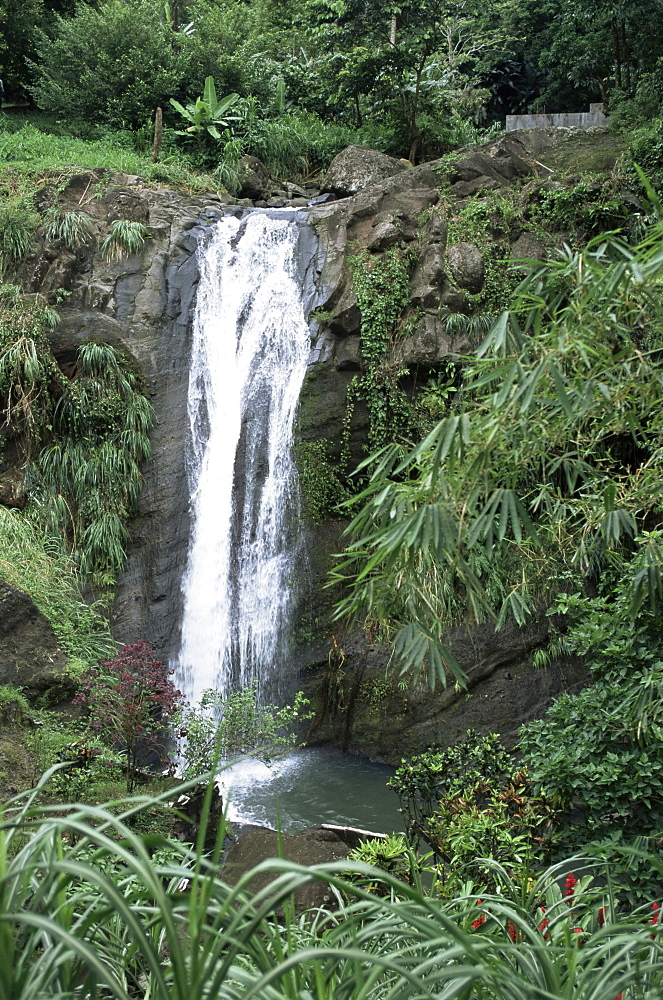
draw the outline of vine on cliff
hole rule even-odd
[[[310,442],[299,442],[294,449],[298,468],[303,510],[305,515],[313,525],[320,524],[325,517],[336,512],[338,507],[348,496],[335,471],[329,462],[328,451],[329,442],[325,438]]]
[[[378,259],[364,251],[350,258],[349,263],[361,318],[361,353],[364,369],[361,375],[353,377],[348,387],[342,446],[342,463],[346,469],[350,461],[349,446],[351,422],[357,400],[361,399],[367,405],[369,416],[368,449],[372,452],[384,446],[410,424],[410,406],[398,380],[407,372],[390,358],[390,348],[401,316],[409,300],[409,275],[413,254],[394,247]]]

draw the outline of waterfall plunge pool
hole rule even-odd
[[[394,773],[393,768],[325,748],[305,748],[295,750],[269,767],[253,759],[245,759],[220,772],[219,782],[224,800],[228,805],[228,820],[236,824],[265,826],[289,834],[323,823],[352,827],[379,833],[389,833],[402,830],[403,824],[398,809],[398,795],[385,784]]]

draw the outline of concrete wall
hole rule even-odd
[[[592,104],[589,112],[583,113],[510,115],[506,116],[506,131],[522,129],[538,129],[554,127],[572,127],[585,129],[595,127],[605,127],[607,121],[602,104]]]

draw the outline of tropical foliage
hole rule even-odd
[[[663,975],[658,907],[620,915],[611,891],[595,887],[591,876],[562,869],[549,870],[527,884],[516,885],[495,865],[499,894],[467,893],[447,903],[359,861],[304,868],[284,860],[269,861],[246,873],[234,887],[224,883],[218,864],[222,832],[210,857],[177,843],[137,834],[135,817],[151,802],[128,799],[119,815],[98,806],[39,807],[35,794],[6,806],[0,823],[3,851],[0,872],[0,995],[9,1000],[32,1000],[36,996],[104,996],[116,999],[193,1000],[259,997],[266,1000],[402,998],[437,995],[478,1000],[571,996],[577,999],[657,996]],[[292,902],[295,891],[317,880],[340,902],[339,910],[317,909],[295,917]],[[346,879],[348,871],[380,884],[376,893]],[[257,893],[248,888],[255,875],[269,875],[273,880]]]
[[[410,449],[394,443],[366,462],[371,481],[359,498],[360,509],[351,523],[349,552],[340,560],[335,576],[351,586],[339,613],[360,616],[368,614],[397,625],[396,646],[405,668],[427,669],[431,684],[462,673],[441,639],[451,623],[461,617],[494,618],[499,627],[509,613],[522,623],[547,599],[573,582],[595,587],[615,554],[626,556],[631,613],[662,596],[661,551],[657,535],[649,534],[660,510],[661,412],[660,349],[663,319],[660,294],[661,230],[658,226],[644,242],[633,248],[610,236],[597,239],[581,252],[561,251],[556,259],[535,269],[518,287],[511,308],[500,316],[473,359],[467,359],[461,391],[454,395],[447,414],[421,443]]]
[[[73,554],[83,575],[107,586],[124,563],[127,538],[126,522],[136,503],[141,476],[140,465],[150,457],[149,432],[154,422],[152,406],[142,390],[142,382],[134,367],[108,344],[84,343],[78,350],[73,377],[64,376],[53,356],[47,333],[59,318],[49,306],[25,299],[15,285],[5,285],[0,293],[0,396],[6,432],[14,438],[26,461],[26,482],[34,502],[33,514],[54,540]]]
[[[215,84],[212,76],[208,76],[205,81],[205,87],[203,97],[197,99],[195,103],[184,107],[172,97],[170,102],[185,120],[190,123],[184,131],[177,134],[191,135],[199,139],[203,137],[205,132],[215,139],[221,139],[221,133],[219,129],[224,130],[229,128],[233,122],[239,120],[237,115],[228,114],[229,110],[235,105],[240,96],[236,94],[231,94],[221,100],[217,99]]]
[[[152,121],[156,107],[164,109],[168,141],[185,119],[202,139],[213,128],[224,145],[238,126],[244,151],[261,155],[252,147],[266,127],[289,131],[298,123],[325,146],[324,127],[350,130],[357,140],[401,156],[431,158],[456,145],[476,140],[476,128],[512,112],[584,110],[590,101],[604,101],[632,124],[647,126],[660,115],[661,13],[659,0],[619,0],[610,6],[591,0],[562,4],[548,0],[499,0],[488,8],[475,0],[410,0],[387,4],[369,0],[282,0],[275,6],[260,0],[108,0],[94,5],[63,0],[26,0],[19,9],[4,0],[0,4],[2,34],[11,38],[3,69],[11,97],[32,94],[42,109],[78,122],[75,127],[87,132],[97,124],[136,131]],[[220,128],[205,94],[208,79],[214,79],[220,111]]]

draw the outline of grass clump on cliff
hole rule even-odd
[[[34,520],[21,512],[0,506],[0,575],[7,583],[28,595],[50,623],[63,650],[72,658],[90,661],[110,655],[114,648],[107,621],[97,608],[86,603],[82,597],[75,569],[67,555],[55,551],[43,531]]]
[[[140,222],[123,219],[114,220],[109,233],[102,242],[100,249],[102,255],[107,262],[120,261],[123,257],[136,255],[143,249],[148,233],[147,227]]]
[[[39,222],[39,216],[23,197],[7,198],[0,206],[0,274],[7,265],[21,260],[29,251],[32,244],[33,234]]]

